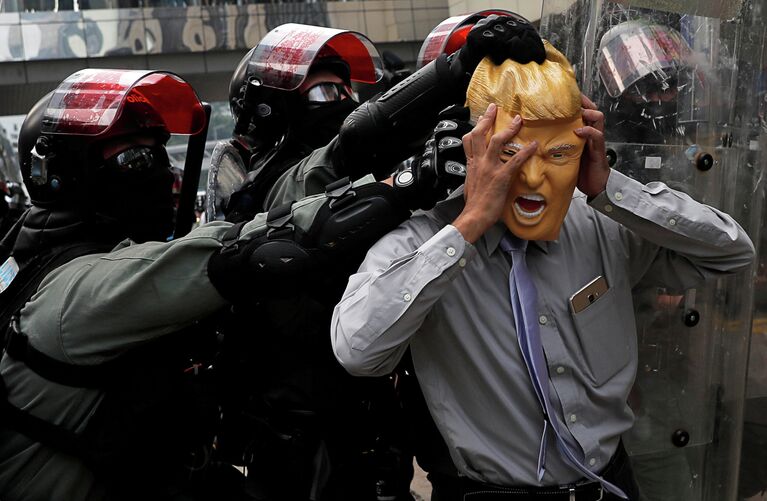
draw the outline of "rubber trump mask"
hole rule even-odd
[[[502,147],[501,158],[506,161],[527,144],[534,140],[538,142],[538,150],[523,164],[512,182],[501,218],[513,234],[525,240],[553,240],[557,239],[575,189],[585,140],[575,135],[574,129],[582,126],[580,93],[572,67],[565,57],[545,40],[546,59],[542,65],[533,62],[523,65],[508,59],[499,67],[486,57],[474,72],[467,94],[467,102],[474,121],[493,103],[498,107],[493,133],[508,127],[517,113],[523,118],[523,125],[518,134]]]

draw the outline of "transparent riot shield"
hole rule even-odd
[[[612,167],[644,183],[658,181],[732,215],[743,227],[757,243],[762,217],[762,188],[764,133],[759,127],[759,86],[764,42],[763,1],[650,0],[611,2],[599,0],[543,0],[541,33],[573,62],[583,92],[592,98],[605,114],[608,159]],[[736,500],[744,399],[753,296],[752,269],[692,290],[667,290],[648,284],[634,291],[640,361],[636,382],[628,400],[636,416],[634,428],[623,436],[643,498],[649,501]]]
[[[219,141],[212,152],[208,174],[205,198],[205,221],[221,220],[225,219],[224,209],[231,195],[240,188],[246,180],[247,170],[244,165],[240,154],[230,141]]]

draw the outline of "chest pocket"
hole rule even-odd
[[[634,331],[632,311],[626,312],[616,299],[620,292],[611,287],[600,298],[580,312],[571,314],[583,351],[583,355],[595,383],[599,386],[606,382],[630,362],[632,350],[630,341]]]

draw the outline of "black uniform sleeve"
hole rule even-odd
[[[333,156],[334,167],[340,175],[356,178],[371,172],[378,180],[387,177],[397,163],[417,153],[437,122],[439,113],[448,106],[455,104],[463,105],[472,73],[483,57],[489,57],[497,64],[508,58],[524,63],[534,61],[540,64],[545,60],[545,50],[542,40],[533,26],[522,20],[504,16],[491,16],[478,22],[470,32],[464,47],[450,56],[442,55],[407,78],[379,97],[363,104],[350,114],[342,126]]]
[[[255,217],[263,221],[261,229],[249,232],[247,238],[240,238],[240,232],[245,223],[234,224],[225,237],[221,248],[208,261],[208,276],[214,286],[223,297],[234,303],[244,299],[278,298],[287,297],[330,274],[336,273],[348,256],[365,251],[378,239],[396,227],[409,216],[410,212],[397,190],[383,183],[368,181],[352,183],[346,178],[327,186],[324,194],[280,206]]]

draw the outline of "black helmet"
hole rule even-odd
[[[23,179],[33,203],[40,205],[57,198],[62,184],[62,175],[75,174],[67,171],[61,172],[52,165],[45,165],[52,170],[45,173],[47,180],[42,182],[42,173],[32,172],[32,151],[36,148],[36,144],[39,138],[41,143],[38,151],[42,150],[42,154],[46,154],[47,144],[43,144],[51,139],[41,136],[41,130],[43,115],[54,91],[50,91],[33,106],[24,119],[18,137],[18,153]]]
[[[56,135],[43,133],[43,123],[54,91],[51,91],[40,99],[30,110],[23,121],[18,138],[18,153],[22,177],[33,204],[43,207],[49,206],[65,200],[71,200],[79,196],[77,189],[79,182],[85,175],[84,169],[89,162],[90,145],[94,137],[78,135]]]
[[[299,101],[297,94],[264,86],[262,81],[249,64],[256,48],[252,48],[242,59],[236,68],[229,85],[229,97],[230,109],[235,122],[235,134],[248,134],[257,121],[263,121],[264,125],[260,133],[270,132],[275,136],[281,135],[289,125],[291,116],[295,116],[298,109]]]
[[[243,101],[248,79],[248,72],[249,62],[256,47],[247,52],[238,64],[231,78],[229,86],[229,101],[231,113],[236,122],[239,118],[243,110],[244,103]]]
[[[682,139],[685,135],[685,124],[694,121],[689,115],[683,120],[678,111],[694,102],[694,95],[704,95],[702,84],[705,80],[695,75],[701,69],[691,48],[680,32],[673,27],[656,22],[651,18],[640,17],[621,22],[609,28],[601,37],[596,63],[601,84],[599,100],[607,112],[612,126],[606,133],[609,140],[622,142],[667,143]]]
[[[281,134],[297,118],[296,111],[300,111],[301,102],[296,91],[311,70],[328,69],[339,75],[349,85],[352,81],[374,84],[383,76],[383,65],[375,47],[365,36],[355,32],[308,25],[289,23],[271,30],[258,44],[245,55],[237,66],[230,82],[229,91],[230,108],[236,123],[235,135],[249,134],[256,121],[265,125],[259,133]]]
[[[119,126],[104,135],[58,134],[46,131],[45,123],[50,123],[49,106],[55,91],[52,91],[39,100],[32,108],[23,121],[18,138],[18,151],[22,176],[33,203],[40,207],[48,207],[63,202],[84,202],[89,199],[87,183],[92,179],[89,171],[101,166],[104,162],[100,145],[116,137],[140,132],[148,136],[156,137],[158,144],[164,144],[170,136],[165,128],[157,126],[140,127],[135,115],[126,113],[121,117]]]
[[[189,85],[178,77],[169,73],[140,70],[121,70],[87,69],[76,72],[61,83],[58,88],[38,101],[26,116],[19,134],[18,149],[23,179],[34,204],[43,207],[53,206],[63,202],[85,205],[92,198],[88,184],[95,182],[94,172],[106,164],[116,163],[120,169],[137,171],[142,165],[150,165],[151,161],[168,162],[162,147],[172,133],[192,134],[204,128],[206,118],[201,103]],[[104,160],[102,148],[119,141],[121,137],[131,138],[136,136],[153,137],[154,151],[132,151],[125,155],[115,152],[115,158]],[[153,149],[146,145],[145,150]]]

